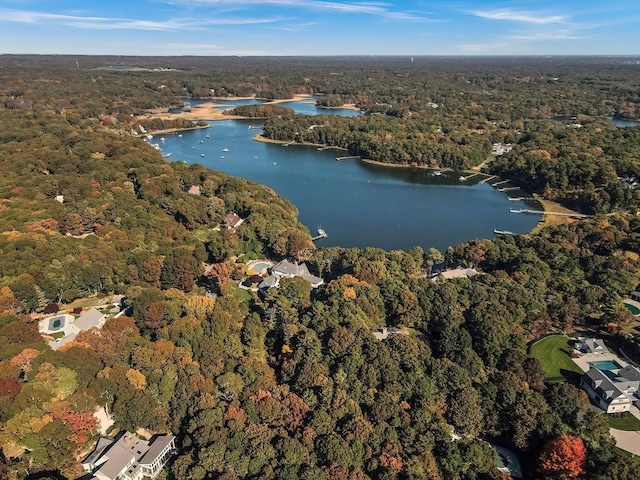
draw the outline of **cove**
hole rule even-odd
[[[393,168],[352,160],[336,161],[336,156],[345,155],[343,151],[319,150],[315,147],[294,145],[287,147],[252,140],[261,123],[247,120],[210,121],[211,128],[184,132],[179,135],[165,135],[161,145],[164,155],[171,153],[170,160],[196,163],[269,186],[299,209],[299,219],[313,234],[321,226],[329,236],[317,242],[317,246],[378,247],[386,250],[436,247],[443,252],[449,246],[478,238],[494,238],[494,229],[523,233],[530,231],[540,219],[539,215],[510,214],[510,209],[537,208],[522,201],[510,201],[508,195],[520,196],[512,192],[500,192],[486,184],[479,183],[480,177],[464,182],[459,181],[460,173],[443,171],[439,176],[420,168]]]

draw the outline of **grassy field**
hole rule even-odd
[[[566,336],[562,335],[551,335],[541,340],[532,347],[530,352],[532,356],[540,360],[546,376],[545,382],[557,382],[568,381],[577,385],[579,377],[583,372],[572,360],[569,353],[571,348],[568,344],[568,340]]]
[[[620,414],[608,414],[607,418],[610,427],[615,429],[629,431],[640,431],[640,420],[639,420],[629,412],[625,412]]]

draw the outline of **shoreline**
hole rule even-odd
[[[147,110],[144,114],[135,116],[137,120],[152,119],[172,120],[178,118],[194,121],[251,120],[264,120],[266,118],[248,117],[226,114],[216,102],[244,100],[263,100],[265,105],[299,101],[313,98],[312,94],[296,94],[292,98],[284,99],[276,99],[268,100],[254,96],[238,97],[207,97],[199,100],[212,100],[191,107],[190,111],[178,114],[170,113],[167,108],[161,107]],[[334,107],[358,111],[360,110],[353,104],[345,104],[341,107]]]

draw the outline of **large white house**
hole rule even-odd
[[[175,445],[175,437],[168,435],[157,435],[149,441],[141,439],[133,434],[126,432],[117,439],[100,438],[95,449],[82,463],[84,470],[92,473],[91,480],[141,480],[146,477],[153,478],[159,473],[176,450]]]
[[[630,365],[618,370],[601,370],[593,366],[581,377],[580,387],[585,390],[593,402],[599,407],[607,413],[616,413],[629,411],[632,403],[640,398],[640,369]]]
[[[323,284],[323,278],[315,276],[310,273],[306,264],[305,263],[299,264],[293,263],[285,259],[280,262],[271,268],[271,275],[265,278],[258,286],[260,289],[275,288],[279,287],[279,282],[281,278],[287,278],[300,277],[307,281],[311,284],[312,288],[316,288]]]

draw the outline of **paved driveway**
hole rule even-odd
[[[617,446],[622,449],[632,453],[636,455],[640,455],[640,432],[636,431],[624,431],[611,428],[610,431],[611,435],[615,438]]]

